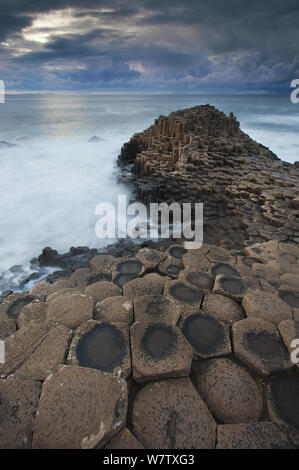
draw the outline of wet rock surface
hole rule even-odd
[[[129,240],[121,240],[102,251],[76,247],[61,255],[48,247],[31,265],[37,271],[22,279],[22,287],[43,280],[24,293],[2,292],[0,299],[0,337],[5,347],[5,363],[0,365],[0,448],[84,448],[131,449],[143,447],[148,449],[257,448],[299,448],[299,367],[291,360],[291,342],[298,337],[299,306],[298,301],[299,258],[298,183],[299,167],[281,161],[269,150],[242,132],[234,116],[226,116],[210,106],[202,106],[159,117],[149,129],[133,136],[129,144],[124,146],[119,162],[126,172],[126,182],[133,183],[137,198],[145,202],[204,202],[204,242],[201,248],[186,249],[182,240],[144,241],[141,245]],[[19,265],[11,269],[12,275],[22,272]],[[49,265],[52,273],[46,278]]]

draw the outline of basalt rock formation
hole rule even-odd
[[[233,115],[228,118],[211,107],[203,106],[161,117],[149,130],[134,136],[122,151],[121,161],[125,168],[132,170],[138,194],[144,200],[169,200],[205,202],[207,228],[201,249],[186,250],[182,241],[155,244],[150,241],[128,253],[123,245],[112,252],[93,256],[80,268],[35,284],[29,293],[6,293],[0,305],[0,339],[4,341],[5,361],[0,367],[0,448],[55,448],[156,449],[299,448],[299,354],[292,345],[299,336],[298,176],[296,167],[278,160],[272,153],[243,134]],[[42,257],[57,257],[57,253],[47,250]]]
[[[232,113],[228,117],[211,106],[205,105],[179,111],[157,118],[155,123],[143,132],[134,135],[128,143],[123,146],[118,163],[132,174],[133,185],[137,198],[145,202],[173,201],[194,203],[199,202],[204,203],[204,225],[205,241],[231,247],[271,240],[299,242],[299,220],[298,216],[299,200],[298,167],[280,160],[266,147],[256,142],[240,130],[239,124]]]

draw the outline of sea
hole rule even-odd
[[[118,194],[125,194],[129,200],[130,190],[118,182],[116,163],[121,147],[135,133],[143,130],[152,124],[156,117],[181,109],[203,104],[211,104],[228,114],[232,111],[240,122],[241,129],[259,142],[267,146],[283,160],[293,162],[299,160],[299,105],[292,104],[288,95],[165,95],[143,94],[36,93],[32,94],[7,94],[5,101],[0,107],[0,285],[19,290],[16,272],[31,273],[30,260],[39,255],[44,247],[49,246],[61,253],[68,251],[71,246],[87,246],[91,248],[100,248],[115,241],[111,239],[97,239],[95,229],[98,217],[95,213],[96,206],[103,202],[116,204]]]

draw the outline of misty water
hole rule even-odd
[[[291,162],[299,160],[298,151],[299,105],[291,104],[289,96],[237,96],[141,95],[35,94],[7,95],[5,104],[0,104],[0,140],[17,145],[8,148],[0,142],[1,186],[0,211],[0,272],[4,278],[11,275],[10,267],[21,264],[28,273],[30,260],[39,255],[45,246],[50,246],[60,252],[68,251],[71,246],[86,246],[99,248],[114,241],[96,239],[95,226],[98,218],[95,214],[96,205],[102,202],[116,202],[118,193],[129,195],[129,189],[117,183],[115,163],[121,147],[133,134],[151,125],[155,117],[182,108],[208,103],[227,113],[232,111],[240,122],[242,130],[258,141],[271,148],[281,159]],[[88,142],[92,136],[97,136],[99,140]]]

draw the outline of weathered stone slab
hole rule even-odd
[[[125,378],[129,376],[131,371],[131,362],[129,336],[129,329],[127,324],[123,323],[110,323],[106,321],[99,322],[94,320],[90,320],[79,327],[74,334],[67,359],[67,364],[76,365],[100,370],[104,372],[108,372]]]
[[[157,268],[160,263],[164,260],[166,256],[164,252],[153,249],[146,247],[145,248],[141,248],[136,255],[136,260],[140,262],[143,266],[145,270],[151,269],[153,270]]]
[[[99,281],[99,282],[89,285],[85,290],[85,295],[89,296],[94,298],[95,302],[100,302],[105,299],[108,298],[116,296],[120,296],[122,294],[122,290],[117,286],[114,283],[105,281]]]
[[[101,272],[107,274],[111,274],[112,271],[116,260],[113,256],[109,255],[98,255],[96,256],[89,261],[91,269],[97,272]]]
[[[246,313],[247,317],[256,317],[273,323],[277,325],[283,320],[292,318],[292,311],[288,304],[279,298],[276,294],[257,290],[248,290],[243,298],[242,305]]]
[[[259,318],[251,317],[235,323],[232,328],[233,343],[235,355],[246,365],[255,372],[260,375],[267,376],[271,374],[283,372],[291,369],[293,365],[290,360],[290,357],[275,325]]]
[[[156,279],[144,278],[139,278],[131,281],[127,283],[123,286],[123,295],[133,298],[138,296],[149,295],[161,295],[163,292],[163,285],[160,281]]]
[[[189,268],[182,271],[181,271],[179,276],[179,280],[185,283],[189,283],[190,284],[194,287],[200,289],[202,292],[211,291],[213,287],[214,282],[214,278],[207,273],[206,272],[191,268]]]
[[[33,425],[41,388],[41,384],[35,381],[10,378],[8,379],[0,379],[0,414],[1,418],[0,423],[0,449],[30,449],[31,447]]]
[[[241,302],[246,290],[246,287],[242,279],[238,277],[227,277],[222,274],[216,275],[216,277],[213,289],[213,294],[218,294],[229,297],[237,302]]]
[[[21,328],[29,324],[30,322],[35,321],[39,321],[41,322],[46,320],[46,316],[47,304],[38,300],[35,300],[23,308],[16,321],[18,328]]]
[[[189,379],[171,379],[164,381],[157,382],[146,385],[138,394],[133,405],[132,420],[133,428],[133,432],[144,447],[150,449],[212,449],[215,445],[215,436],[216,426],[213,417],[205,404],[194,388]]]
[[[7,338],[14,333],[15,333],[16,329],[16,323],[13,319],[7,318],[8,319],[4,319],[0,320],[0,340],[4,341]]]
[[[24,307],[37,298],[26,293],[13,293],[6,297],[0,305],[0,320],[5,320],[8,318],[16,320]]]
[[[179,306],[175,304],[175,302],[161,295],[149,295],[147,296],[142,296],[134,298],[134,317],[135,321],[152,322],[158,322],[168,324],[176,324],[180,316],[180,310]]]
[[[131,432],[127,427],[125,427],[106,445],[105,449],[114,450],[127,450],[144,449],[144,448],[134,435]]]
[[[229,424],[253,422],[258,421],[262,413],[263,405],[262,396],[256,383],[246,370],[230,360],[226,358],[210,359],[203,364],[195,379],[197,389],[205,402],[211,411],[218,419],[222,423]]]
[[[30,293],[30,295],[35,296],[47,296],[51,294],[55,291],[55,288],[52,283],[51,285],[50,283],[45,281],[42,281],[37,283],[31,288]]]
[[[75,329],[82,324],[93,317],[94,309],[94,299],[89,296],[81,294],[65,294],[58,297],[49,304],[47,312],[47,321],[50,323],[60,323],[71,329]]]
[[[132,355],[133,379],[138,382],[157,380],[172,377],[184,377],[189,375],[193,354],[192,348],[177,327],[160,323],[138,322],[131,327],[130,331]]]
[[[172,300],[176,303],[186,308],[194,307],[196,308],[200,308],[202,302],[203,296],[203,292],[197,288],[193,287],[189,284],[185,283],[181,281],[169,281],[165,284],[164,291],[164,295],[168,298]]]
[[[102,301],[97,303],[95,307],[95,320],[106,320],[112,322],[122,322],[126,323],[130,325],[133,323],[133,302],[130,297],[120,296],[116,296],[105,299]]]
[[[33,449],[80,449],[103,448],[124,426],[126,421],[127,407],[127,386],[125,381],[112,375],[97,370],[74,366],[59,366],[57,370],[47,378],[44,382],[34,425],[33,442]]]
[[[236,302],[228,297],[217,294],[205,294],[201,309],[205,313],[219,321],[221,321],[230,325],[237,321],[244,319],[245,315],[240,305]]]
[[[296,434],[297,440],[299,440],[299,377],[297,373],[291,376],[283,378],[276,378],[267,386],[267,402],[269,413],[271,420],[279,425],[291,428]]]

